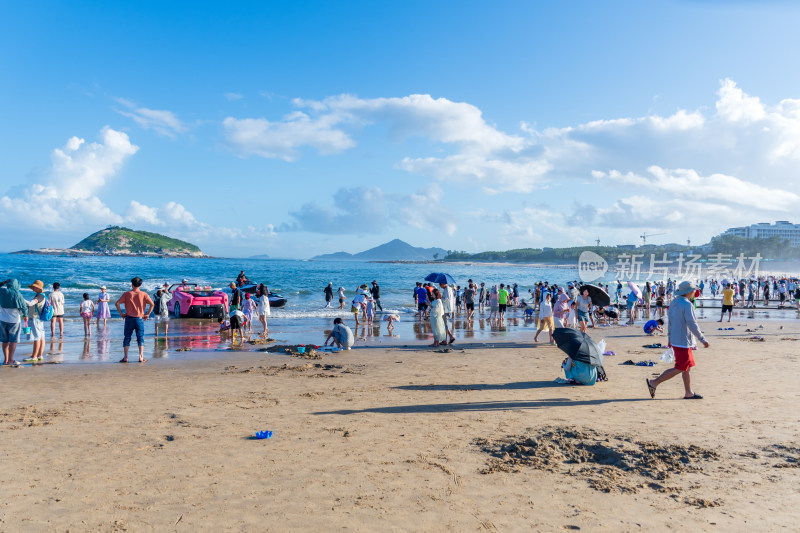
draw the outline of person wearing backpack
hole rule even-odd
[[[43,353],[45,341],[44,322],[41,315],[44,310],[45,306],[49,304],[43,293],[44,286],[42,280],[37,280],[27,287],[35,293],[34,297],[30,301],[26,300],[25,302],[28,307],[28,327],[30,327],[30,337],[33,342],[31,357],[23,360],[25,362],[35,362],[43,360]]]
[[[9,279],[0,282],[0,337],[4,358],[4,365],[19,366],[19,364],[14,358],[16,347],[20,339],[21,323],[21,318],[27,315],[28,307],[24,298],[21,294],[18,279]]]

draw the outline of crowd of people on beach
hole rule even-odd
[[[577,328],[582,332],[599,325],[618,325],[621,318],[634,325],[640,317],[646,319],[644,332],[649,335],[662,333],[666,313],[677,294],[678,283],[673,280],[646,282],[642,285],[618,281],[587,286],[575,280],[562,284],[539,280],[525,290],[517,283],[486,284],[468,279],[463,287],[454,283],[417,282],[413,290],[414,315],[417,319],[428,321],[433,338],[432,347],[455,343],[455,320],[458,315],[470,322],[477,316],[485,317],[494,325],[503,326],[509,312],[536,324],[535,343],[546,330],[548,342],[553,343],[553,332],[556,326]],[[14,357],[19,338],[25,334],[32,342],[32,353],[23,362],[43,361],[45,326],[49,321],[51,337],[64,338],[65,299],[59,282],[52,283],[52,292],[45,296],[43,281],[37,280],[27,286],[34,296],[29,299],[23,297],[18,280],[0,282],[0,339],[3,345],[4,365],[18,364]],[[760,301],[766,307],[776,302],[779,309],[794,305],[800,311],[800,286],[796,277],[765,277],[729,280],[704,279],[697,282],[692,306],[697,306],[697,298],[710,295],[712,301],[720,300],[722,307],[720,321],[727,317],[730,322],[734,307],[754,309]],[[144,362],[142,343],[145,321],[153,317],[155,336],[168,335],[169,317],[168,305],[174,294],[166,283],[151,296],[141,290],[142,280],[138,277],[131,279],[131,290],[124,293],[114,304],[124,322],[123,345],[125,355],[121,362],[127,362],[130,343],[135,333],[139,350],[139,361]],[[242,270],[234,283],[230,282],[230,297],[225,317],[219,318],[221,335],[241,340],[252,331],[256,320],[261,323],[260,334],[266,337],[268,330],[267,319],[270,315],[269,289],[263,284],[252,284]],[[390,333],[401,318],[398,312],[384,312],[379,283],[374,280],[357,286],[349,307],[357,328],[362,325],[372,328],[379,312]],[[82,321],[85,338],[92,335],[91,321],[95,319],[97,328],[104,327],[111,316],[111,296],[103,285],[95,297],[84,292],[77,311]],[[352,332],[340,317],[327,339],[344,349],[352,347]],[[332,308],[338,297],[339,309],[346,309],[345,287],[335,290],[332,281],[324,288],[325,308]],[[607,301],[593,301],[588,287],[594,287],[607,296]]]

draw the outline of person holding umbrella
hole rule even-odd
[[[570,328],[564,328],[558,320],[552,335],[557,345],[567,356],[562,365],[566,378],[580,384],[591,386],[595,384],[599,377],[604,380],[605,373],[602,367],[602,356],[600,348],[587,333]]]
[[[693,392],[691,385],[690,368],[696,365],[691,351],[695,347],[695,338],[701,342],[705,348],[709,348],[709,343],[703,335],[697,323],[692,301],[695,293],[695,286],[689,281],[682,281],[675,291],[675,298],[670,305],[668,313],[668,346],[672,348],[675,359],[675,367],[667,370],[654,380],[645,379],[651,398],[655,397],[656,388],[662,383],[680,374],[682,375],[685,392],[684,399],[703,399],[700,395]]]

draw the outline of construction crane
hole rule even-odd
[[[645,232],[643,232],[643,233],[640,237],[642,240],[642,246],[646,245],[646,241],[648,237],[656,236],[660,235],[664,235],[667,233],[653,233],[649,234]]]

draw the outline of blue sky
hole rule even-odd
[[[665,233],[660,242],[703,241],[730,226],[792,218],[799,206],[797,171],[800,154],[800,74],[791,59],[800,44],[796,24],[800,10],[793,2],[646,2],[320,2],[316,3],[102,2],[0,3],[0,197],[1,251],[70,244],[112,222],[184,238],[215,255],[301,257],[340,250],[359,251],[398,237],[415,245],[474,251],[527,247],[636,242],[642,231]]]

